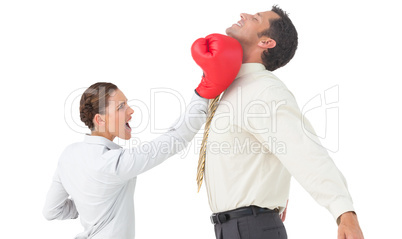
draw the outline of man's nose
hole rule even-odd
[[[250,18],[250,14],[245,13],[241,13],[240,15],[241,19],[248,20]]]

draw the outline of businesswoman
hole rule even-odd
[[[134,111],[127,105],[127,99],[121,90],[111,83],[96,83],[89,87],[82,96],[80,103],[80,113],[81,119],[91,130],[91,135],[86,135],[83,141],[68,146],[61,155],[46,201],[43,213],[46,219],[73,219],[79,216],[85,231],[76,236],[77,239],[92,238],[116,238],[123,239],[134,238],[134,206],[133,197],[137,176],[161,163],[184,147],[194,136],[205,121],[207,108],[207,100],[196,95],[195,94],[186,112],[183,122],[177,124],[164,134],[149,143],[146,152],[141,152],[146,146],[126,150],[113,142],[113,138],[130,139],[131,135],[131,129],[129,122]],[[190,112],[193,117],[188,117]]]

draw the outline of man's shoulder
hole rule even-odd
[[[239,83],[243,86],[249,86],[259,88],[259,89],[273,87],[280,87],[287,88],[285,84],[274,74],[271,72],[267,70],[263,70],[263,71],[254,72],[250,74],[244,76],[239,79]]]
[[[264,71],[261,71],[250,74],[240,79],[239,84],[243,89],[248,89],[254,92],[255,94],[253,95],[257,96],[259,91],[260,92],[290,92],[289,90],[283,81],[279,79],[276,75],[271,72],[267,70]]]
[[[267,70],[265,71],[258,72],[255,74],[255,78],[259,80],[260,80],[261,84],[264,84],[268,86],[281,87],[287,88],[283,81],[272,72]]]

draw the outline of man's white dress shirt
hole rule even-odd
[[[134,210],[133,196],[136,182],[136,176],[156,166],[185,147],[193,138],[205,122],[208,101],[194,94],[191,102],[186,109],[186,113],[169,131],[152,141],[133,149],[125,149],[103,137],[86,135],[84,141],[68,146],[61,155],[46,201],[43,211],[44,216],[49,220],[58,219],[71,219],[79,216],[85,231],[76,236],[77,239],[91,238],[96,239],[131,239],[135,237]]]
[[[236,79],[225,92],[213,118],[208,140],[205,171],[205,181],[211,210],[216,213],[250,205],[254,205],[266,208],[284,210],[289,194],[291,175],[303,186],[318,203],[328,209],[336,220],[343,212],[354,211],[351,198],[344,178],[328,154],[326,149],[311,139],[304,131],[314,132],[308,121],[304,119],[293,95],[281,81],[261,64],[257,63],[244,63],[241,68]]]

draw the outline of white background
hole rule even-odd
[[[97,81],[109,81],[117,84],[130,101],[149,107],[149,113],[136,108],[133,123],[140,125],[153,116],[155,128],[167,128],[180,114],[179,102],[168,95],[161,95],[151,107],[151,89],[168,88],[180,92],[187,103],[200,79],[201,71],[191,58],[190,49],[192,42],[211,33],[224,33],[225,29],[238,21],[240,12],[254,13],[269,10],[273,4],[277,4],[289,13],[299,33],[299,47],[295,57],[287,66],[275,72],[294,94],[301,108],[318,95],[323,95],[325,90],[338,87],[337,103],[333,106],[340,114],[327,114],[329,125],[325,126],[325,110],[308,116],[319,134],[325,135],[325,128],[340,127],[337,133],[325,136],[322,144],[329,148],[338,148],[330,154],[346,178],[366,238],[397,238],[400,233],[401,195],[401,106],[401,43],[400,24],[402,20],[397,1],[321,1],[315,0],[295,1],[223,0],[185,1],[181,0],[127,1],[22,1],[1,1],[0,8],[1,149],[0,198],[1,237],[14,238],[72,238],[83,229],[78,220],[46,222],[41,213],[45,198],[59,155],[67,145],[83,139],[83,133],[88,132],[79,121],[76,97],[86,87]],[[136,207],[136,234],[138,239],[171,238],[214,238],[213,227],[209,221],[210,212],[204,186],[198,195],[195,181],[198,145],[193,141],[187,156],[177,155],[158,167],[139,176],[134,198]],[[286,223],[289,238],[336,238],[337,226],[328,211],[320,206],[293,179]],[[133,136],[146,141],[158,136],[151,133],[149,125],[145,130],[133,130]],[[124,147],[130,143],[119,141]]]

